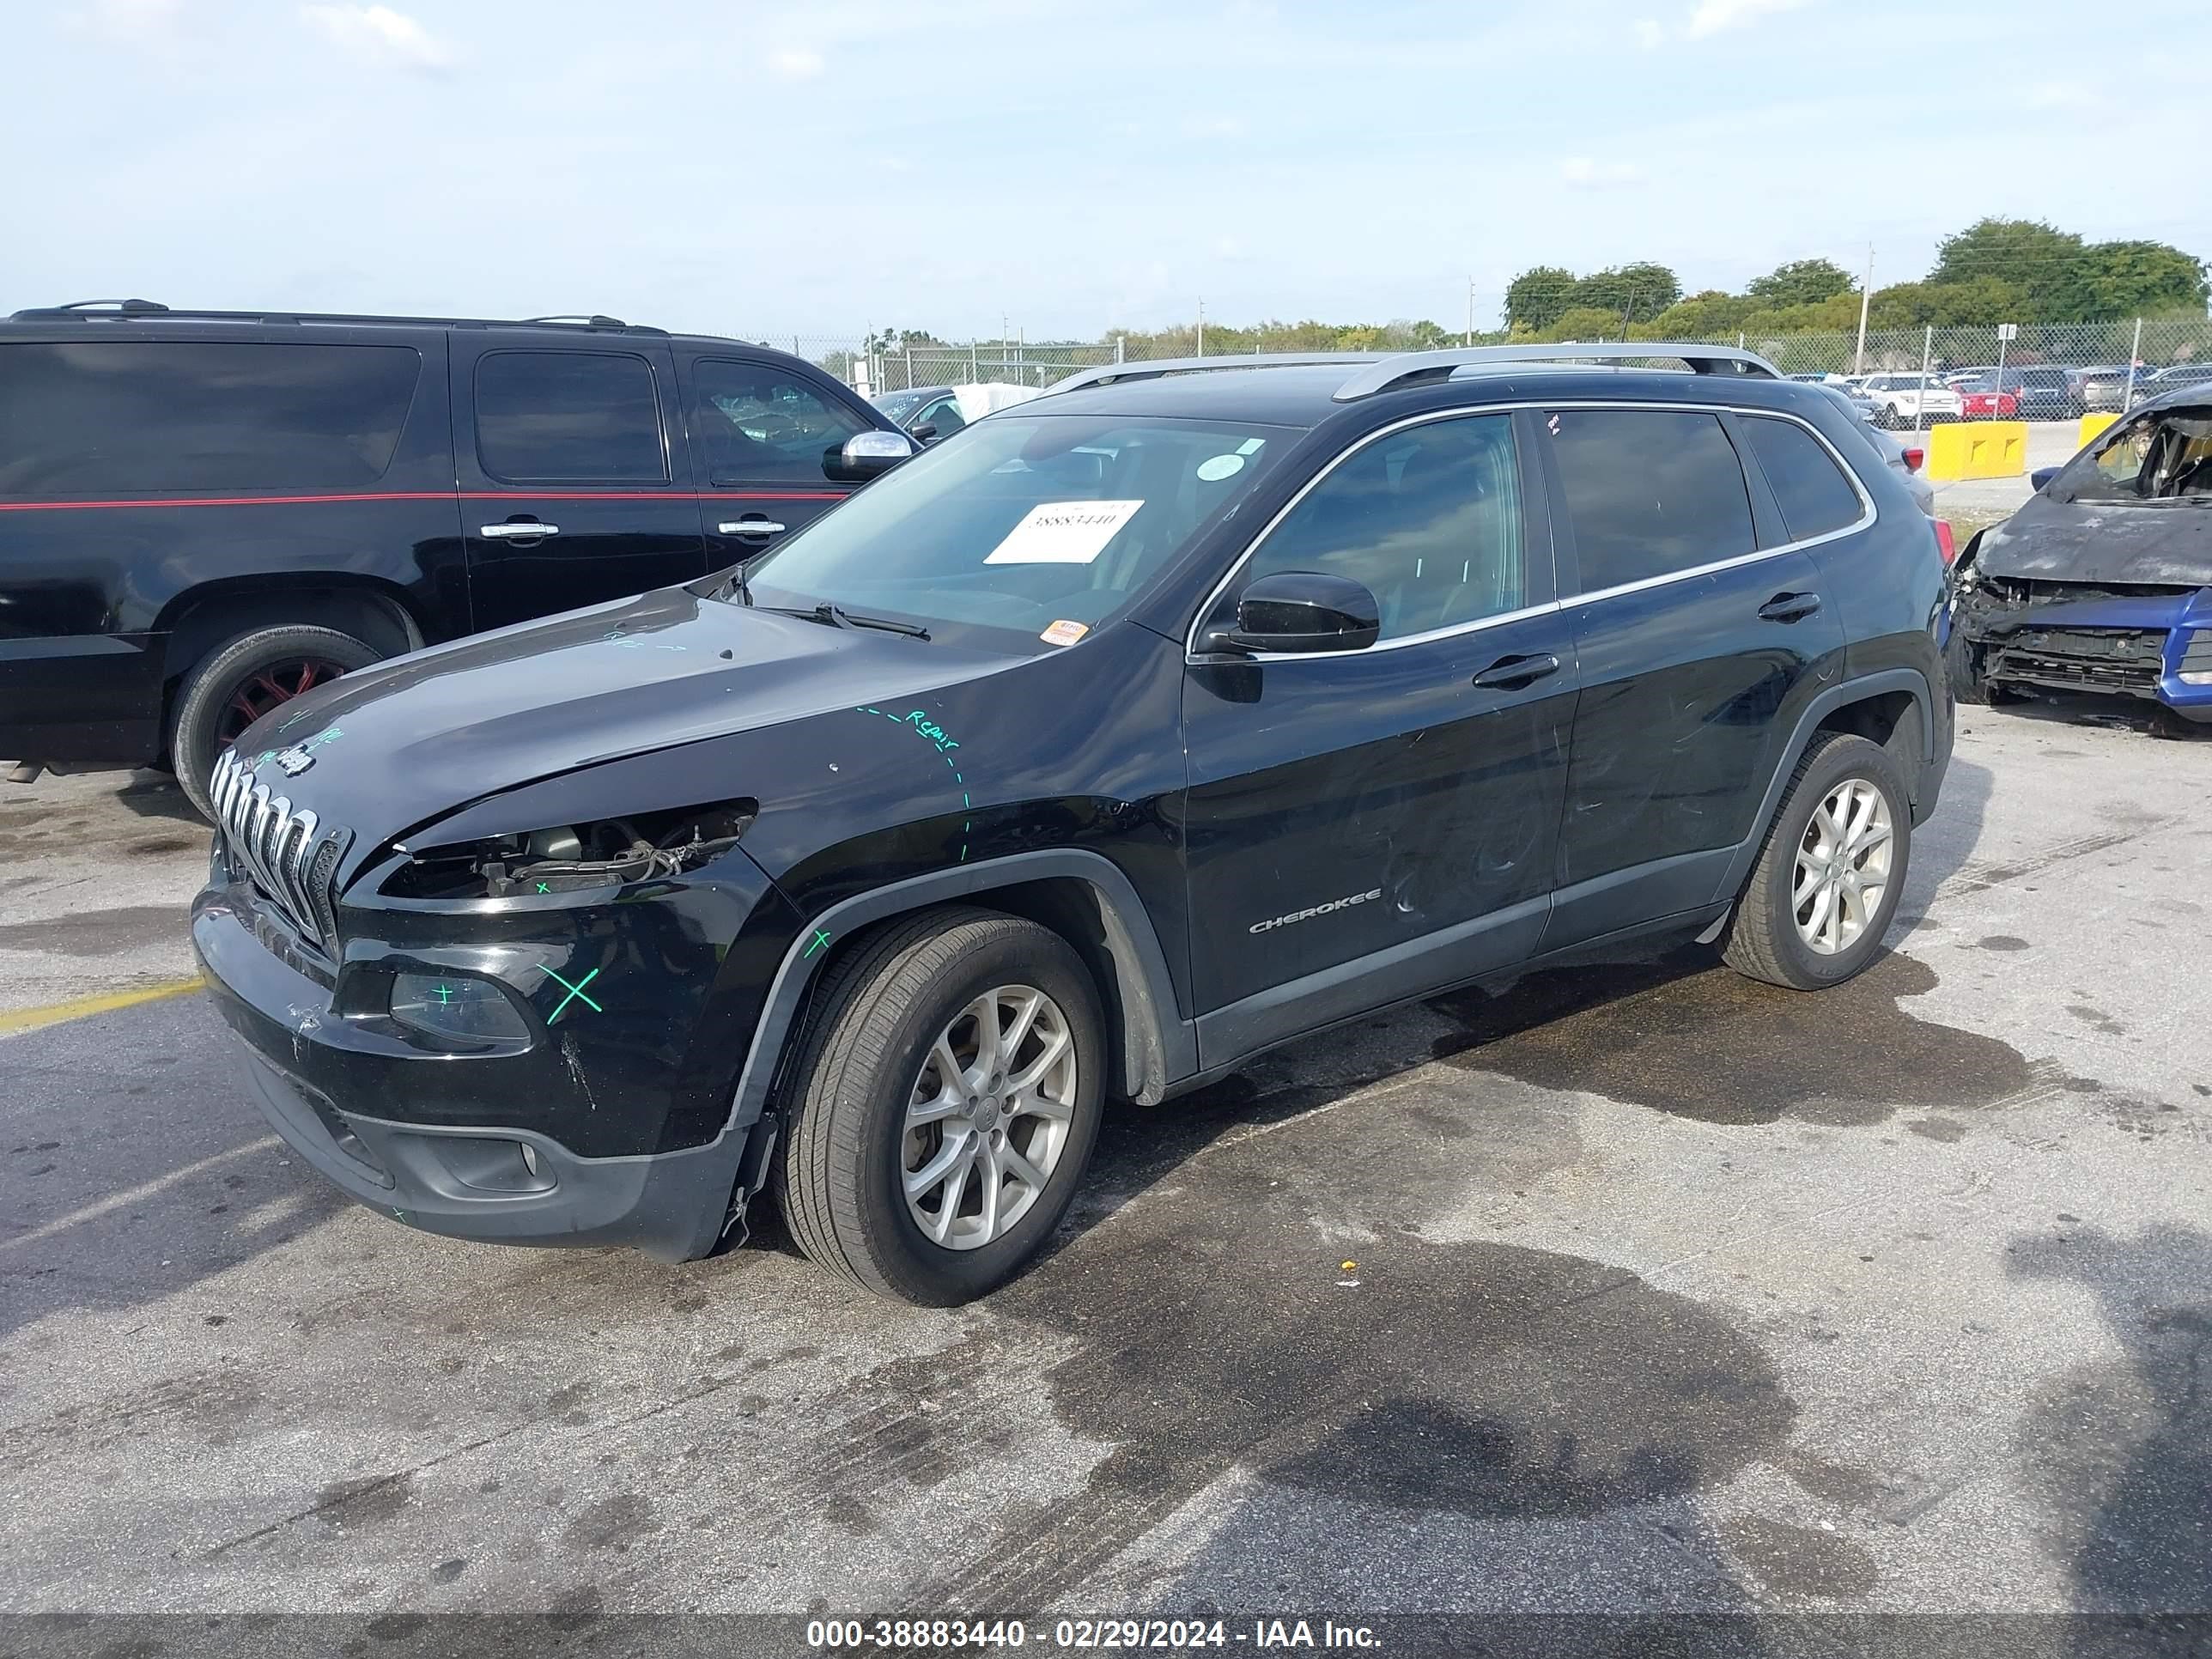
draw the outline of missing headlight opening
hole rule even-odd
[[[757,812],[757,802],[749,799],[599,820],[422,851],[386,879],[382,890],[391,897],[455,900],[538,896],[586,890],[667,878],[704,865],[732,848]]]

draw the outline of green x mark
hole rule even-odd
[[[538,894],[550,894],[553,890],[547,882],[540,881],[536,884],[536,890]]]
[[[604,1012],[599,1004],[585,994],[584,988],[598,976],[600,970],[595,968],[573,985],[555,971],[541,964],[541,970],[548,978],[562,986],[568,994],[548,1018],[547,1024],[555,1024],[572,1001],[580,1000],[593,1012]]]
[[[817,929],[803,954],[803,959],[811,957],[830,942],[830,935],[827,933]]]

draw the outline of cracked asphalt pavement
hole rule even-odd
[[[2212,874],[2212,741],[2172,742],[2042,708],[1969,711],[1940,815],[1920,833],[1891,951],[1849,988],[1808,997],[1741,981],[1696,948],[1432,1000],[1281,1051],[1193,1098],[1112,1113],[1083,1198],[1047,1261],[983,1304],[939,1312],[868,1301],[811,1270],[779,1239],[678,1268],[618,1252],[514,1251],[425,1237],[345,1202],[273,1139],[232,1085],[228,1037],[196,994],[119,1009],[0,1038],[0,1612],[291,1612],[1160,1613],[2197,1611],[2212,1597],[2212,1031],[2202,980]],[[204,842],[150,784],[73,778],[1,801],[0,960],[15,1006],[173,976]]]

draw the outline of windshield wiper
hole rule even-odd
[[[816,620],[835,626],[873,629],[926,641],[931,638],[927,628],[891,619],[876,617],[853,613],[833,603],[823,602],[816,605],[810,614]]]

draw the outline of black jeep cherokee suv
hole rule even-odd
[[[710,1251],[767,1187],[814,1260],[891,1296],[952,1304],[1004,1280],[1050,1234],[1085,1167],[1106,1096],[1158,1101],[1302,1033],[1535,961],[1673,929],[1714,941],[1747,975],[1808,990],[1849,978],[1878,951],[1953,743],[1937,638],[1945,580],[1932,527],[1838,404],[1735,351],[1643,344],[1697,371],[1559,367],[1518,348],[1323,362],[1160,363],[1095,372],[935,445],[747,568],[368,668],[259,722],[217,769],[218,848],[192,935],[262,1109],[294,1146],[346,1191],[413,1226],[514,1243],[635,1243],[670,1260]]]
[[[694,579],[770,546],[912,447],[886,418],[817,367],[764,348],[592,318],[522,322],[178,311],[133,301],[19,312],[0,325],[0,757],[68,770],[167,763],[202,811],[215,757],[264,712],[327,678],[430,642]]]

